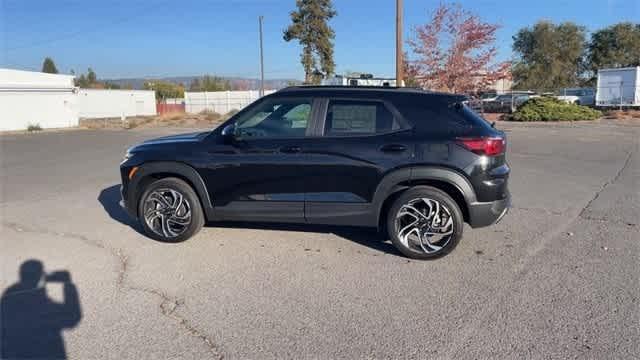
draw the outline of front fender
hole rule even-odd
[[[140,188],[142,182],[146,177],[158,174],[163,174],[174,175],[187,181],[194,189],[199,198],[208,220],[213,217],[213,203],[210,198],[205,184],[199,173],[192,167],[184,163],[176,162],[161,162],[151,162],[140,165],[139,168],[129,183],[126,201],[127,208],[130,214],[137,217],[137,206],[139,198],[144,190]]]

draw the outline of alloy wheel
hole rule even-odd
[[[178,236],[185,232],[191,223],[191,207],[184,194],[174,189],[166,188],[163,188],[152,191],[146,198],[143,209],[144,213],[144,219],[148,227],[158,235],[169,238],[173,238]]]
[[[439,251],[447,245],[453,236],[454,228],[454,220],[448,207],[441,202],[433,199],[425,198],[416,198],[403,205],[396,214],[395,221],[395,229],[398,238],[403,245],[412,250],[427,254],[433,254]]]

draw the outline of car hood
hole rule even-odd
[[[204,132],[197,132],[191,133],[181,134],[166,136],[149,140],[147,140],[142,143],[143,145],[162,144],[168,143],[187,142],[195,142],[199,141],[205,137],[210,131],[206,131]]]
[[[186,145],[201,142],[211,131],[206,131],[204,132],[199,132],[180,134],[168,136],[147,140],[128,149],[128,153],[134,153],[152,150],[157,150],[169,147],[174,148],[179,145]]]

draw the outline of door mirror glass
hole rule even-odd
[[[236,126],[236,122],[229,124],[224,127],[221,133],[222,136],[225,141],[230,141],[234,139],[235,138]]]

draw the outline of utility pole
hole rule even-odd
[[[260,47],[260,70],[261,74],[260,93],[260,97],[264,96],[265,89],[264,88],[264,71],[263,50],[263,16],[259,16],[259,25]]]
[[[403,49],[402,42],[403,20],[403,4],[402,0],[396,0],[396,86],[400,87],[403,86]]]

